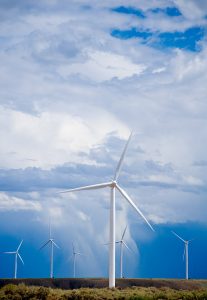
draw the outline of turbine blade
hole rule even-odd
[[[134,252],[133,250],[129,248],[127,244],[123,241],[124,246],[129,250],[129,251]]]
[[[22,240],[19,245],[17,249],[17,253],[18,252],[23,242],[23,240]]]
[[[115,172],[114,180],[117,180],[119,176],[120,172],[123,162],[128,146],[132,136],[132,131],[125,146],[119,161]]]
[[[154,230],[150,223],[149,222],[140,210],[134,203],[124,190],[117,184],[116,186],[119,191],[122,195],[131,205],[139,214],[145,221],[152,230],[153,232]]]
[[[182,241],[185,243],[186,241],[183,239],[177,234],[173,231],[171,232]]]
[[[60,249],[60,248],[53,240],[52,242],[56,247],[56,248]]]
[[[17,254],[23,265],[24,265],[24,262],[22,258],[18,252]]]
[[[39,250],[43,249],[43,248],[51,242],[51,240],[48,240],[42,247],[41,246]]]
[[[111,185],[111,182],[107,182],[107,183],[98,184],[86,186],[72,189],[67,190],[59,192],[60,193],[65,193],[78,191],[85,190],[90,190],[103,188]]]
[[[108,243],[104,243],[103,245],[110,245],[111,243],[109,241]],[[121,241],[117,241],[114,243],[121,243]]]
[[[8,254],[16,254],[16,252],[3,252],[1,253]]]
[[[127,226],[126,226],[122,235],[121,241],[122,240],[123,240],[124,237],[126,232]]]

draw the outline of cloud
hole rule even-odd
[[[141,74],[144,70],[146,66],[142,65],[134,64],[121,55],[116,55],[111,53],[103,52],[93,52],[89,54],[89,60],[85,63],[73,64],[66,66],[62,66],[59,70],[60,74],[64,77],[66,77],[72,74],[77,74],[84,78],[88,78],[94,81],[99,82],[103,81],[110,80],[115,77],[119,79],[123,79],[135,75]],[[90,73],[87,71],[90,70]]]
[[[27,200],[12,196],[10,196],[5,193],[0,192],[0,210],[1,212],[8,211],[39,211],[37,212],[41,211],[41,206],[39,202],[31,201],[32,200]]]

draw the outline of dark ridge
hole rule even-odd
[[[8,284],[13,284],[17,285],[23,283],[27,286],[39,286],[55,288],[66,289],[92,288],[103,288],[108,287],[108,279],[104,278],[56,278],[52,279],[48,278],[28,278],[26,279],[0,279],[0,288]],[[207,287],[207,280],[192,280],[164,279],[143,279],[132,278],[128,279],[116,279],[116,287],[120,289],[130,287],[152,287],[161,288],[165,287],[170,288],[176,290],[199,290]]]

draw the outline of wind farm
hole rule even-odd
[[[153,235],[156,232],[148,220],[126,192],[118,183],[120,173],[129,144],[132,138],[132,132],[126,143],[121,155],[112,180],[108,182],[75,188],[58,192],[59,195],[76,192],[109,188],[110,193],[109,220],[109,243],[106,244],[109,248],[108,270],[109,268],[108,278],[95,278],[79,277],[77,273],[77,263],[78,257],[82,256],[86,257],[86,253],[78,252],[73,242],[72,244],[72,270],[73,276],[68,278],[55,278],[54,273],[54,249],[62,250],[55,241],[52,233],[51,222],[51,216],[49,224],[49,236],[47,241],[43,244],[39,250],[42,250],[48,246],[49,250],[48,256],[50,261],[50,274],[49,278],[18,278],[17,273],[18,259],[24,264],[23,260],[19,252],[23,242],[23,239],[18,246],[16,251],[8,252],[3,252],[3,254],[11,254],[15,256],[14,273],[14,279],[0,279],[0,300],[1,298],[1,290],[4,298],[4,289],[9,293],[14,293],[10,289],[15,289],[15,294],[19,294],[18,285],[23,283],[25,287],[20,293],[32,293],[36,295],[39,291],[33,286],[41,286],[41,292],[49,296],[51,292],[59,300],[60,293],[52,289],[58,288],[62,295],[70,295],[70,293],[63,290],[79,290],[77,298],[81,295],[81,299],[90,299],[91,295],[100,299],[111,299],[119,297],[115,286],[124,291],[121,295],[122,299],[144,299],[156,299],[163,299],[159,297],[168,297],[168,299],[180,299],[183,297],[187,297],[192,300],[196,292],[198,299],[204,299],[207,295],[206,280],[193,280],[189,279],[189,258],[188,245],[193,240],[185,240],[172,230],[174,236],[184,243],[185,271],[185,280],[171,279],[154,279],[126,278],[124,270],[124,258],[124,249],[129,251],[136,257],[137,253],[133,251],[126,240],[127,224],[121,234],[121,239],[117,239],[116,228],[116,202],[115,191],[118,191],[123,198],[127,201],[149,227]],[[120,278],[116,278],[117,271],[115,267],[116,257],[116,245],[119,246],[120,254]],[[79,261],[79,270],[83,262]],[[86,294],[84,288],[89,288]],[[72,298],[76,294],[73,292]],[[39,293],[37,297],[42,297]],[[109,287],[107,292],[106,287]]]
[[[0,230],[0,300],[26,299],[37,300],[86,300],[118,300],[207,299],[207,221],[206,217],[207,205],[207,152],[205,148],[207,138],[207,0],[163,0],[147,1],[47,0],[0,0]]]
[[[153,234],[155,234],[154,229],[146,217],[123,189],[117,182],[120,176],[121,170],[129,144],[132,138],[132,133],[131,133],[125,145],[117,165],[113,179],[111,181],[98,184],[80,187],[62,191],[58,191],[58,195],[82,191],[101,189],[109,188],[110,192],[109,223],[109,243],[105,244],[109,246],[109,278],[78,278],[76,268],[77,260],[79,256],[85,256],[87,254],[77,251],[74,243],[72,243],[72,278],[55,278],[54,273],[54,248],[62,250],[55,241],[52,233],[51,218],[49,224],[49,236],[47,241],[43,244],[39,250],[49,247],[50,273],[50,281],[49,282],[44,279],[22,279],[18,279],[17,274],[18,258],[24,264],[23,260],[19,252],[23,242],[23,239],[20,243],[16,251],[8,252],[2,252],[5,254],[12,254],[15,256],[14,273],[14,277],[15,281],[11,280],[0,280],[0,285],[3,286],[8,283],[23,283],[27,285],[38,285],[63,288],[71,289],[76,288],[90,287],[97,288],[102,288],[107,286],[111,289],[116,285],[121,288],[136,286],[140,286],[144,287],[153,286],[157,288],[164,287],[179,289],[185,286],[187,290],[197,288],[199,289],[204,283],[204,281],[195,281],[189,280],[188,261],[189,260],[188,245],[193,240],[185,240],[172,230],[173,235],[184,243],[185,270],[185,281],[173,279],[160,279],[145,279],[127,278],[124,274],[123,266],[124,254],[124,248],[135,256],[137,255],[136,251],[134,252],[128,244],[126,240],[127,224],[121,234],[121,239],[116,239],[116,220],[115,191],[118,191],[122,197],[126,200],[144,221],[148,226]],[[116,275],[115,263],[116,259],[115,255],[116,245],[119,246],[120,252],[120,279],[116,278],[115,273]]]

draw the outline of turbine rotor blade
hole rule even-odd
[[[19,245],[17,249],[17,253],[18,252],[23,242],[23,240],[22,240]]]
[[[133,252],[135,251],[131,251],[133,250],[129,248],[127,244],[123,241],[124,246],[130,251]]]
[[[126,226],[122,235],[121,241],[122,240],[123,240],[124,237],[126,232],[127,226]]]
[[[103,245],[110,245],[111,243],[109,241],[108,243],[104,243]],[[121,243],[123,241],[119,240],[121,241],[115,241],[115,243]]]
[[[14,252],[3,252],[1,253],[8,254],[16,254],[16,252],[12,251]]]
[[[60,248],[53,240],[52,242],[55,246],[56,248],[60,249]]]
[[[138,213],[145,221],[151,229],[153,232],[154,230],[150,223],[149,222],[140,210],[134,203],[124,190],[117,184],[116,187],[118,190],[122,195],[131,205]]]
[[[51,240],[48,240],[42,247],[41,246],[39,250],[43,249],[43,248],[51,242]]]
[[[119,176],[120,172],[123,162],[128,146],[132,136],[132,131],[125,146],[119,161],[115,172],[114,180],[117,180]]]
[[[22,258],[18,252],[17,254],[23,265],[24,265],[24,262]]]
[[[186,241],[173,231],[171,232],[182,241],[185,243],[186,243]]]
[[[107,183],[98,184],[86,186],[81,187],[67,190],[59,192],[60,193],[65,193],[78,191],[85,190],[89,190],[98,189],[106,187],[111,186],[111,182],[107,182]]]

